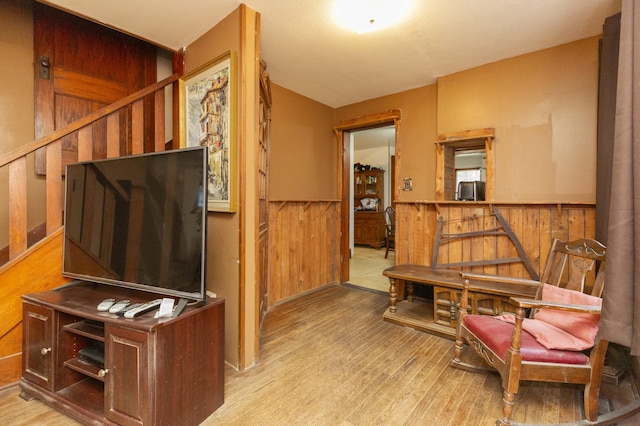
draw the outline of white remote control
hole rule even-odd
[[[111,313],[115,313],[119,312],[125,308],[130,305],[130,300],[123,300],[116,302],[114,305],[109,308],[109,312]]]
[[[142,306],[142,303],[134,303],[124,308],[116,313],[117,316],[123,317],[125,313],[129,310],[131,310],[139,307]]]
[[[99,311],[106,311],[110,309],[112,305],[116,302],[115,299],[112,298],[104,299],[104,300],[98,304],[97,309]]]
[[[159,307],[162,303],[162,299],[155,299],[155,300],[145,303],[139,306],[132,309],[127,310],[124,314],[124,318],[133,318],[143,314]]]

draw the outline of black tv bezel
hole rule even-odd
[[[457,196],[456,201],[485,201],[485,192],[484,188],[485,182],[480,180],[473,181],[459,181],[457,191]],[[472,187],[473,194],[473,198],[463,197],[460,193],[463,185],[466,186],[468,185]],[[480,191],[479,187],[482,187]]]
[[[197,146],[164,151],[85,161],[68,164],[65,168],[65,177],[68,166],[118,161],[150,156],[169,155],[176,155],[186,151],[203,150],[203,175],[202,188],[203,194],[201,218],[202,228],[201,273],[201,279],[200,292],[186,292],[163,287],[121,280],[117,280],[65,271],[65,262],[67,238],[67,199],[68,183],[65,178],[64,194],[63,231],[62,276],[78,280],[137,290],[150,293],[187,299],[196,302],[206,301],[207,295],[206,291],[207,231],[207,216],[208,210],[207,206],[208,194],[208,148],[204,146]]]

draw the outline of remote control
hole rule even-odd
[[[155,299],[155,300],[145,303],[139,306],[132,309],[127,310],[124,315],[125,318],[133,318],[143,314],[159,307],[162,303],[162,299]]]
[[[115,299],[112,298],[104,299],[104,300],[98,304],[97,309],[99,311],[106,311],[115,303]]]
[[[109,312],[112,313],[116,313],[122,310],[128,306],[130,305],[130,300],[123,300],[116,302],[114,305],[109,308]]]
[[[121,310],[115,313],[119,316],[124,316],[126,312],[132,309],[138,308],[138,307],[142,306],[142,303],[134,303]]]

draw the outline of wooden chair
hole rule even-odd
[[[395,249],[395,209],[390,206],[385,209],[386,224],[385,233],[386,239],[385,246],[386,244],[385,260],[388,256],[389,251]]]
[[[510,425],[512,411],[519,388],[520,381],[535,381],[584,384],[584,411],[587,423],[598,419],[598,397],[602,373],[608,342],[596,336],[604,279],[606,248],[597,241],[582,239],[569,242],[554,240],[540,281],[466,273],[461,273],[465,283],[460,301],[453,366],[470,370],[484,369],[463,361],[463,351],[472,348],[489,366],[501,375],[503,390],[503,414],[495,425]],[[506,323],[507,315],[496,317],[481,315],[472,315],[467,313],[468,304],[473,302],[468,299],[469,279],[526,285],[536,283],[539,287],[536,299],[525,299],[511,298],[510,302],[515,306],[515,318]],[[590,328],[583,324],[579,325],[577,334],[571,326],[573,319],[588,319],[590,327],[594,329],[591,342],[583,343],[586,348],[559,343],[550,337],[556,334],[547,332],[549,318],[557,319],[558,312],[561,317],[559,326],[568,329],[571,337]],[[588,274],[596,274],[591,276],[593,285],[586,285]],[[564,303],[566,295],[573,303]],[[535,334],[539,326],[544,330]],[[558,297],[549,297],[550,292]],[[529,318],[524,319],[529,309]],[[533,335],[524,329],[533,330]],[[574,304],[577,297],[580,303]]]

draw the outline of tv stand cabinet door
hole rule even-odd
[[[49,308],[28,303],[23,303],[23,378],[46,389],[53,390],[53,372],[54,360],[57,352],[53,345],[54,323],[54,310]]]
[[[152,405],[150,395],[150,381],[152,377],[149,366],[149,335],[145,332],[109,325],[105,328],[105,369],[107,369],[105,377],[105,417],[110,420],[122,425],[134,425],[151,424]]]

